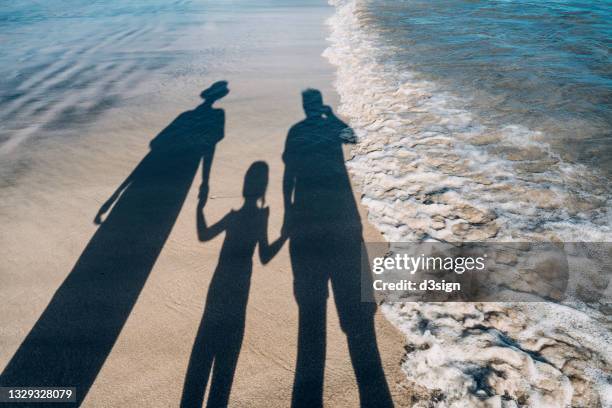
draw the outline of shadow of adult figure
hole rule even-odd
[[[182,113],[150,142],[150,151],[99,210],[94,221],[100,225],[70,272],[1,375],[0,382],[3,386],[76,386],[78,403],[82,402],[116,341],[170,233],[192,183],[200,162],[204,163],[201,191],[206,194],[215,145],[224,137],[224,110],[213,108],[213,103],[229,93],[226,81],[219,81],[201,93],[204,102],[193,110]],[[102,216],[108,212],[107,218],[102,222]]]
[[[208,226],[204,218],[203,209],[205,198],[201,198],[198,206],[197,219],[198,238],[202,241],[208,241],[225,231],[225,237],[220,254],[219,261],[208,290],[204,314],[196,336],[186,376],[181,404],[182,407],[201,407],[211,370],[212,374],[211,382],[207,403],[207,407],[227,407],[235,370],[243,339],[247,304],[249,293],[254,251],[257,245],[261,262],[267,264],[285,243],[283,236],[269,245],[267,232],[269,208],[264,206],[268,179],[268,165],[264,162],[256,162],[251,165],[246,174],[243,188],[244,204],[239,210],[232,210],[215,224]]]
[[[292,407],[321,407],[322,401],[326,347],[326,325],[328,286],[330,281],[341,326],[346,336],[359,391],[361,406],[374,407],[393,406],[380,359],[374,325],[375,304],[361,302],[360,274],[362,239],[361,221],[344,161],[342,144],[355,142],[353,132],[348,126],[335,116],[331,108],[323,104],[322,95],[318,90],[310,89],[303,92],[303,106],[306,118],[292,127],[288,134],[283,158],[285,165],[283,188],[285,208],[284,233],[288,234],[294,281],[294,294],[299,308],[298,351],[292,399]]]

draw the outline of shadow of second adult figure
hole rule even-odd
[[[361,221],[344,161],[342,143],[354,142],[352,129],[335,116],[331,108],[323,104],[322,94],[317,90],[309,89],[302,94],[306,118],[292,127],[288,134],[283,158],[285,165],[283,188],[285,208],[284,234],[288,235],[291,260],[294,277],[294,294],[299,307],[298,352],[292,400],[292,407],[321,407],[322,401],[326,347],[326,326],[328,287],[330,282],[342,330],[347,336],[349,351],[359,390],[361,407],[389,407],[393,405],[383,370],[377,345],[374,324],[375,304],[361,302],[360,274],[362,239]]]

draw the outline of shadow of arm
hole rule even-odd
[[[209,191],[209,183],[211,170],[216,146],[224,137],[225,115],[224,110],[214,110],[218,115],[210,115],[211,118],[206,118],[201,121],[204,123],[203,129],[199,129],[204,133],[202,156],[202,172],[201,183],[199,191],[199,198],[204,200],[207,198]]]
[[[269,244],[267,230],[269,214],[269,208],[266,208],[262,211],[265,211],[261,228],[262,230],[258,244],[259,251],[259,255],[260,259],[263,264],[267,264],[280,250],[287,239],[285,235],[281,233],[281,236],[275,240],[272,244]]]
[[[94,224],[100,225],[102,222],[102,217],[118,199],[122,193],[131,183],[134,178],[134,176],[140,168],[140,163],[125,180],[121,184],[109,198],[100,208],[97,213],[94,219]]]
[[[203,205],[198,205],[197,212],[197,221],[196,219],[197,226],[198,240],[202,242],[207,241],[212,239],[218,235],[226,229],[228,220],[229,214],[225,215],[221,220],[209,227],[207,226],[203,211]]]
[[[292,169],[292,166],[288,159],[287,154],[285,154],[284,157],[285,164],[285,168],[283,178],[283,191],[284,213],[283,225],[281,231],[281,235],[286,235],[290,229],[292,209],[293,203],[293,195],[296,182],[296,177],[295,173]]]
[[[357,139],[353,129],[336,116],[330,106],[326,106],[325,116],[331,125],[335,132],[342,141],[343,143],[352,144],[356,143]]]

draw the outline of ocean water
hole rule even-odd
[[[336,87],[341,97],[340,112],[348,118],[359,140],[347,165],[359,188],[370,219],[388,241],[497,241],[612,242],[611,224],[612,66],[610,57],[612,8],[611,1],[511,1],[331,0],[337,11],[330,20],[330,45],[324,54],[337,68]],[[424,394],[414,401],[415,406],[458,407],[529,407],[608,406],[612,405],[609,301],[609,266],[588,268],[593,281],[603,281],[600,303],[573,295],[561,302],[507,303],[383,303],[382,312],[406,337],[406,354],[402,366],[411,388]]]
[[[418,73],[423,79],[438,82],[443,89],[470,100],[464,107],[477,113],[482,122],[490,127],[519,124],[532,130],[546,133],[548,142],[570,161],[578,161],[609,173],[612,161],[608,159],[612,153],[612,59],[610,52],[612,41],[612,1],[519,1],[446,1],[438,2],[416,1],[378,1],[367,4],[368,23],[380,32],[394,50],[388,61],[401,69]]]
[[[342,99],[341,112],[350,118],[361,142],[349,164],[360,183],[373,220],[391,241],[434,239],[445,240],[499,240],[532,239],[610,241],[610,178],[612,166],[612,67],[610,54],[612,1],[486,1],[449,0],[443,1],[336,1],[337,13],[331,21],[331,46],[325,54],[338,68],[337,87]]]

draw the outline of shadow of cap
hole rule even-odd
[[[229,93],[228,82],[226,81],[220,81],[216,82],[208,88],[201,92],[200,96],[204,99],[209,100],[214,100],[219,99],[225,96]]]

